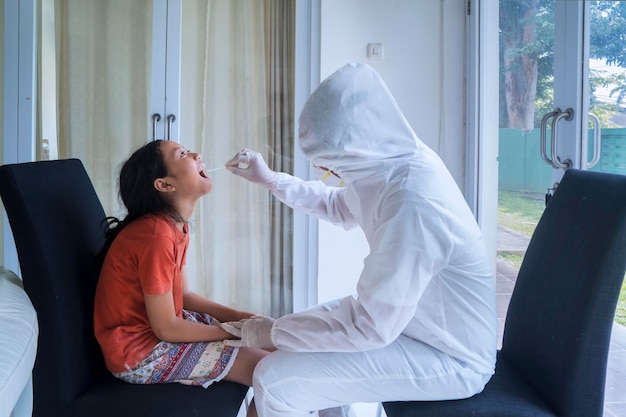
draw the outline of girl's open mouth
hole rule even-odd
[[[205,167],[205,165],[203,164],[200,166],[199,175],[204,178],[208,178],[204,171]]]

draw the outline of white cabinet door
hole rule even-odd
[[[151,135],[149,139],[158,139],[179,140],[180,110],[180,78],[181,56],[181,32],[182,10],[181,0],[153,0],[153,26],[151,95],[149,120],[150,124],[149,131]]]

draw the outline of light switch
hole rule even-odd
[[[382,43],[371,43],[367,45],[367,55],[368,59],[376,61],[381,61],[384,57],[384,47]]]

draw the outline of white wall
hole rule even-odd
[[[464,111],[465,41],[465,0],[385,0],[323,0],[321,18],[321,74],[322,80],[347,62],[356,61],[368,63],[381,74],[420,139],[439,153],[461,187],[464,181],[464,130],[463,119]],[[384,59],[380,61],[368,60],[366,53],[367,43],[382,43],[384,47]]]
[[[464,189],[465,173],[464,89],[465,65],[465,0],[386,0],[321,0],[321,79],[325,78],[347,62],[367,62],[381,74],[405,115],[420,139],[439,153],[461,188]],[[369,251],[361,230],[348,232],[324,222],[319,222],[318,298],[320,302],[353,293],[362,267],[362,261]],[[367,43],[383,43],[385,57],[380,61],[367,60]]]
[[[320,75],[322,80],[349,61],[367,62],[380,73],[419,138],[438,153],[448,167],[461,189],[465,190],[466,137],[464,121],[465,109],[465,0],[321,0],[321,32]],[[362,230],[345,231],[326,222],[319,221],[318,274],[318,301],[322,302],[355,293],[364,257],[370,252]],[[358,417],[373,417],[385,414],[374,404],[354,404]],[[379,62],[367,58],[368,43],[382,43],[385,57]]]

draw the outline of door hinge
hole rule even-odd
[[[471,9],[472,3],[471,5],[471,0],[467,0],[466,5],[466,10],[467,16],[471,16]]]

